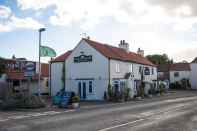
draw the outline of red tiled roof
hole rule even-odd
[[[191,62],[192,63],[197,63],[197,57]]]
[[[191,70],[190,65],[189,63],[174,63],[176,64],[171,64],[170,69],[170,71],[190,71]]]
[[[68,51],[65,53],[57,57],[50,62],[61,62],[65,61],[72,52],[72,50]]]
[[[169,72],[171,64],[161,64],[163,65],[158,65],[157,68],[158,68],[158,72]]]
[[[84,40],[90,45],[102,54],[108,58],[113,59],[121,60],[124,61],[128,61],[140,64],[148,65],[153,66],[157,66],[155,65],[144,57],[143,57],[140,55],[132,52],[128,52],[123,49],[116,47],[105,44],[91,40],[82,38],[84,39],[82,40]]]

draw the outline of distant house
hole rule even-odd
[[[5,59],[2,61],[5,65],[6,68],[7,80],[9,84],[9,87],[12,88],[13,92],[18,92],[21,90],[26,90],[28,86],[28,77],[26,77],[25,70],[25,65],[30,62],[34,64],[35,66],[34,76],[31,78],[29,88],[31,93],[37,93],[38,91],[38,62],[29,61],[24,58],[15,58],[15,57],[11,59]],[[49,74],[49,64],[42,63],[41,66],[41,93],[44,94],[48,94],[49,92],[49,86],[48,82]]]
[[[161,65],[158,65],[157,69],[158,67],[158,80],[163,81],[170,81],[170,73],[169,72],[170,68],[170,64],[165,64]]]
[[[190,63],[191,71],[191,88],[193,89],[197,89],[197,57]]]
[[[56,95],[58,91],[59,92],[62,88],[65,88],[64,80],[65,78],[65,70],[66,72],[65,68],[66,60],[71,53],[73,51],[68,51],[52,60],[51,61],[51,78],[50,76],[51,86],[50,84],[51,88],[50,91],[52,96]]]
[[[174,63],[176,64],[171,64],[170,67],[170,71],[169,69],[170,73],[169,71],[170,77],[170,83],[179,82],[183,79],[190,80],[191,72],[190,64],[188,63]]]

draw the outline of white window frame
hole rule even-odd
[[[133,72],[133,64],[131,64],[130,67],[130,72]]]
[[[151,73],[153,76],[155,72],[155,71],[153,67],[152,66]]]
[[[116,73],[119,73],[120,71],[120,64],[118,63],[116,63]]]
[[[177,71],[178,72],[174,72],[174,77],[176,78],[180,77],[180,73]]]
[[[94,82],[92,80],[88,80],[88,93],[91,94],[95,94]],[[92,92],[89,92],[90,86],[90,81],[92,84]]]

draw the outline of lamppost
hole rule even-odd
[[[39,67],[38,65],[39,70],[39,74],[38,87],[38,96],[40,96],[40,94],[41,88],[40,90],[41,86],[40,88],[41,85],[40,84],[41,70],[40,56],[41,52],[40,48],[41,46],[41,33],[45,31],[47,29],[43,28],[40,28],[39,31]]]

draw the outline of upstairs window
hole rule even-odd
[[[130,68],[130,72],[133,72],[133,65],[131,63]]]
[[[120,71],[120,66],[117,62],[116,67],[116,72],[119,73]]]
[[[150,75],[150,71],[149,67],[145,67],[144,72],[145,75]]]
[[[154,68],[152,68],[152,75],[154,75]]]
[[[174,77],[179,77],[179,72],[175,72],[174,75]]]
[[[143,67],[139,66],[139,72],[141,75],[142,68]]]

